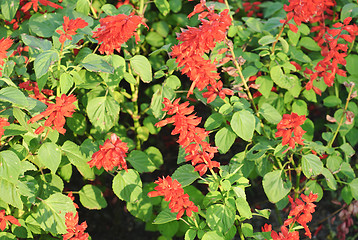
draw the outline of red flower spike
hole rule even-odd
[[[191,113],[195,110],[193,106],[188,107],[190,102],[179,104],[180,99],[177,99],[172,102],[168,99],[164,98],[164,103],[165,107],[161,111],[167,111],[169,115],[174,115],[171,117],[163,120],[155,124],[156,127],[162,127],[172,122],[175,127],[171,134],[174,135],[179,133],[179,138],[177,141],[185,151],[188,155],[185,157],[186,161],[191,161],[192,165],[195,166],[195,171],[198,171],[201,176],[205,174],[208,169],[212,169],[215,167],[220,167],[220,163],[212,160],[214,155],[217,151],[217,147],[211,147],[209,143],[205,142],[205,140],[209,133],[202,128],[196,127],[201,123],[201,118],[196,116]]]
[[[44,6],[48,6],[52,7],[56,9],[63,9],[63,7],[50,1],[46,0],[29,0],[26,4],[22,6],[21,11],[24,12],[28,12],[30,10],[31,6],[36,13],[38,11],[39,3],[43,5]]]
[[[53,95],[53,90],[46,89],[42,89],[42,91],[40,92],[37,82],[31,82],[29,79],[28,81],[20,83],[19,86],[19,88],[24,89],[28,91],[33,91],[35,95],[31,94],[30,93],[29,97],[36,99],[46,104],[49,103],[49,99],[44,95],[42,93],[51,96]]]
[[[0,227],[1,231],[4,231],[8,223],[14,224],[18,226],[22,226],[21,225],[18,220],[14,217],[10,215],[5,216],[5,210],[3,209],[4,210],[0,210]]]
[[[99,50],[101,54],[105,53],[108,55],[113,54],[114,50],[121,51],[121,45],[128,41],[134,34],[136,41],[139,41],[139,37],[135,31],[140,24],[147,25],[143,22],[143,18],[134,14],[134,11],[128,16],[124,14],[119,14],[115,16],[108,16],[99,20],[100,22],[100,26],[93,34],[93,38],[97,39],[99,44],[101,43]]]
[[[2,38],[0,41],[0,66],[3,66],[4,66],[5,63],[4,59],[8,58],[7,57],[7,50],[12,46],[13,42],[13,40],[8,37],[9,38]],[[2,68],[0,67],[0,78],[2,75]]]
[[[63,17],[64,21],[63,25],[63,31],[61,30],[57,30],[55,31],[61,35],[59,39],[60,42],[63,43],[67,40],[66,39],[72,40],[72,36],[75,35],[76,35],[76,31],[79,29],[86,27],[88,24],[87,22],[80,18],[73,19],[69,19],[69,17],[65,16]]]
[[[288,149],[294,149],[295,147],[295,143],[297,143],[301,145],[304,145],[302,137],[305,132],[301,127],[300,125],[301,125],[305,122],[306,118],[304,115],[299,116],[295,113],[290,113],[292,114],[284,114],[282,120],[278,123],[277,127],[278,131],[276,132],[275,137],[282,137],[282,145],[290,144]],[[293,138],[292,136],[293,133]]]
[[[60,97],[56,97],[56,102],[55,104],[49,103],[47,109],[43,112],[35,116],[28,121],[28,123],[33,123],[43,118],[48,117],[46,121],[45,122],[44,126],[51,127],[53,128],[51,129],[56,129],[59,133],[63,134],[67,131],[63,127],[65,124],[65,117],[72,117],[72,115],[75,111],[76,106],[74,104],[75,101],[77,101],[76,97],[73,95],[67,96],[64,94]],[[43,132],[44,128],[45,127],[41,126],[34,133],[39,134]]]
[[[67,233],[63,235],[63,240],[88,240],[89,236],[89,234],[84,232],[86,230],[87,226],[87,225],[86,221],[82,222],[80,225],[78,224],[79,218],[77,211],[75,216],[73,216],[73,212],[67,212],[65,215],[65,223],[67,230],[66,228]]]
[[[0,139],[3,135],[5,130],[3,127],[8,126],[11,124],[9,123],[7,118],[0,118]]]
[[[191,217],[193,212],[198,212],[198,207],[194,205],[194,203],[189,200],[189,195],[184,193],[184,191],[181,185],[177,180],[173,180],[169,175],[165,178],[159,178],[154,182],[158,185],[153,189],[156,191],[149,192],[148,195],[150,197],[164,196],[164,200],[170,202],[169,205],[170,211],[178,213],[176,217],[178,221],[186,212],[186,216]]]
[[[100,145],[100,150],[96,152],[92,155],[92,159],[88,163],[91,168],[95,166],[100,170],[102,166],[107,171],[112,171],[114,167],[118,167],[120,169],[125,169],[127,172],[127,166],[125,158],[128,151],[127,143],[121,141],[117,135],[113,133],[110,138],[105,141],[103,145]]]

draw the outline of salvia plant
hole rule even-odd
[[[81,216],[84,208],[101,215],[101,209],[122,205],[122,211],[129,212],[146,231],[157,232],[158,239],[163,240],[175,237],[187,240],[274,239],[357,239],[358,189],[357,166],[358,123],[354,120],[358,112],[357,100],[358,80],[358,46],[355,41],[358,34],[358,2],[351,0],[284,0],[257,2],[249,0],[188,1],[174,0],[130,0],[120,1],[88,0],[1,0],[0,59],[0,239],[108,239],[91,231],[91,221]],[[118,239],[114,232],[109,239]]]

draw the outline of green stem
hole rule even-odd
[[[98,16],[94,8],[93,9],[92,1],[87,0],[88,4],[89,3],[91,11],[95,19],[98,19]]]
[[[332,139],[331,140],[328,145],[329,148],[332,147],[334,141],[337,136],[341,126],[343,123],[344,118],[347,110],[351,95],[353,90],[354,84],[351,84],[351,86],[346,102],[341,118],[337,128]]]
[[[275,47],[277,43],[283,32],[284,28],[286,24],[287,23],[284,23],[279,33],[276,37],[276,39],[272,46],[272,53],[276,52],[275,51]]]
[[[283,223],[282,219],[280,215],[280,213],[276,204],[275,205],[275,211],[279,224],[279,225],[283,225]]]
[[[242,226],[237,225],[237,229],[241,240],[245,240],[241,227]]]
[[[138,105],[137,100],[138,102],[139,84],[139,76],[136,77],[137,83],[135,84],[130,84],[132,94],[132,98],[131,101],[133,102],[133,106],[134,110],[132,114],[132,118],[134,123],[134,127],[136,131],[136,147],[139,151],[141,148],[141,142],[139,138],[138,137],[138,130],[141,126],[139,120],[140,118]]]

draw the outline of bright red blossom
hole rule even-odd
[[[72,36],[75,35],[76,35],[76,31],[79,29],[86,27],[88,24],[87,22],[80,18],[73,19],[69,19],[69,17],[65,16],[63,17],[64,21],[63,25],[63,31],[61,30],[57,30],[55,31],[61,35],[59,39],[60,42],[63,43],[67,40],[66,39],[72,40]]]
[[[115,16],[108,16],[99,20],[100,22],[100,26],[97,31],[93,32],[93,38],[96,38],[101,45],[99,49],[101,54],[105,53],[108,55],[113,54],[114,50],[121,51],[121,45],[128,41],[134,34],[137,43],[138,39],[139,41],[139,37],[136,32],[135,32],[139,24],[145,24],[142,17],[135,15],[133,11],[129,16],[124,14],[120,14]]]
[[[49,103],[47,109],[43,112],[30,119],[27,123],[33,123],[43,118],[48,117],[43,126],[52,127],[52,129],[56,129],[59,133],[63,134],[67,131],[63,127],[65,124],[65,117],[72,117],[72,115],[75,111],[76,105],[75,107],[74,102],[77,101],[76,97],[73,95],[67,96],[64,94],[60,97],[56,97],[56,104]],[[45,128],[41,125],[35,132],[35,134],[39,134],[43,132]]]
[[[275,137],[282,137],[282,145],[290,144],[288,149],[294,149],[295,147],[295,143],[297,143],[301,145],[304,145],[302,137],[305,132],[300,125],[301,125],[305,122],[306,118],[304,115],[299,116],[295,113],[290,113],[292,114],[284,114],[282,120],[278,123],[277,127],[278,131],[276,132]]]
[[[4,210],[0,210],[0,228],[3,232],[4,231],[8,223],[14,224],[18,226],[22,226],[21,225],[18,220],[14,217],[10,215],[5,216],[5,210],[3,209]]]
[[[39,3],[43,5],[44,6],[48,6],[52,7],[56,9],[63,9],[63,7],[50,1],[46,0],[29,0],[27,3],[22,6],[21,11],[26,12],[32,7],[35,12],[37,12],[38,11]]]
[[[188,107],[190,102],[179,104],[180,99],[176,99],[173,103],[168,99],[164,97],[164,102],[165,108],[162,109],[162,111],[167,111],[169,115],[173,115],[172,117],[162,120],[154,125],[158,127],[162,127],[172,122],[175,127],[171,134],[174,135],[179,134],[178,142],[188,155],[185,157],[186,161],[191,161],[192,165],[195,166],[195,171],[198,171],[200,175],[204,175],[208,169],[212,169],[215,167],[220,167],[220,163],[212,160],[214,155],[217,151],[217,147],[212,147],[209,143],[205,141],[206,138],[210,133],[204,129],[196,126],[201,122],[201,118],[193,114],[194,108],[193,106]]]
[[[9,123],[7,118],[0,118],[0,139],[3,135],[5,130],[3,127],[5,126],[9,126],[11,124]]]
[[[78,224],[79,218],[77,211],[75,216],[73,216],[73,212],[67,212],[65,215],[65,223],[67,230],[66,228],[67,233],[63,235],[63,240],[88,240],[89,236],[89,234],[84,232],[86,230],[87,226],[87,225],[86,221],[82,222],[80,225]]]
[[[176,179],[172,180],[171,176],[166,176],[168,177],[162,179],[160,178],[155,182],[158,186],[154,187],[155,191],[149,192],[148,195],[150,197],[164,196],[164,200],[170,202],[169,205],[171,212],[177,212],[177,221],[182,217],[185,212],[188,217],[192,217],[192,212],[198,212],[198,207],[194,205],[194,203],[189,200],[189,195],[184,193],[184,191],[181,185]]]
[[[207,98],[207,103],[209,103],[215,100],[216,98],[216,96],[218,96],[222,99],[225,99],[225,96],[228,95],[233,95],[234,93],[234,91],[229,89],[222,89],[223,85],[224,84],[220,81],[218,81],[218,82],[211,86],[207,86],[207,88],[208,92],[202,93],[203,97]]]
[[[177,38],[181,43],[172,47],[171,57],[176,59],[177,64],[178,62],[178,67],[183,67],[181,70],[182,74],[186,74],[193,82],[189,90],[188,95],[192,94],[195,87],[196,87],[201,91],[210,84],[213,90],[208,90],[212,92],[222,91],[221,95],[226,94],[225,92],[218,89],[216,89],[216,81],[221,78],[217,72],[217,66],[210,60],[203,59],[203,55],[213,49],[217,42],[222,42],[225,38],[227,30],[231,24],[231,19],[228,10],[224,10],[220,14],[216,14],[213,7],[207,7],[205,4],[205,0],[201,0],[201,3],[196,5],[193,12],[187,16],[190,17],[198,13],[201,24],[198,28],[190,27],[186,30],[182,30],[182,33]]]
[[[114,167],[118,167],[120,169],[125,169],[127,172],[127,166],[125,158],[128,151],[127,143],[121,141],[117,135],[113,133],[110,138],[105,141],[104,144],[100,146],[100,150],[96,152],[92,155],[92,160],[88,162],[88,163],[91,168],[95,166],[99,169],[103,166],[106,171],[112,171]]]
[[[5,64],[4,58],[5,60],[7,57],[7,50],[12,46],[13,42],[13,40],[8,37],[9,38],[2,38],[0,41],[0,66],[2,66]],[[2,76],[2,68],[0,67],[0,76]]]

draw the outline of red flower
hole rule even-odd
[[[67,196],[73,201],[73,204],[75,208],[79,208],[79,206],[74,202],[75,198],[73,195],[72,191],[70,192],[69,192]]]
[[[5,64],[4,58],[5,60],[7,57],[7,51],[11,46],[13,44],[13,40],[8,37],[9,38],[2,38],[0,41],[0,66],[2,66]],[[2,76],[2,71],[1,73],[2,68],[0,67],[0,76]]]
[[[290,113],[292,114],[284,114],[282,120],[278,123],[277,127],[278,131],[276,132],[275,137],[282,137],[282,145],[290,144],[288,149],[294,149],[295,147],[295,143],[299,144],[304,145],[302,137],[305,132],[301,127],[300,125],[301,125],[305,122],[306,118],[304,115],[299,116],[295,113]],[[292,138],[292,134],[293,132],[293,136]]]
[[[9,126],[11,124],[9,123],[7,118],[1,118],[0,116],[0,139],[3,135],[5,130],[3,127],[5,126]]]
[[[56,9],[63,9],[63,7],[52,2],[47,0],[30,0],[29,2],[22,6],[21,11],[26,12],[32,7],[35,12],[39,11],[38,10],[39,2],[43,5],[52,7]]]
[[[127,172],[127,166],[125,158],[128,151],[127,143],[121,141],[117,135],[113,133],[111,136],[111,138],[106,140],[103,145],[100,146],[100,150],[96,152],[92,155],[92,159],[88,163],[91,168],[95,165],[99,170],[103,166],[106,171],[112,171],[114,167],[118,167],[120,169],[125,169]]]
[[[80,18],[72,19],[70,21],[69,17],[65,16],[62,18],[64,19],[63,28],[64,31],[60,30],[57,30],[55,31],[61,35],[59,39],[59,41],[63,44],[66,40],[67,39],[72,40],[72,36],[75,35],[76,35],[76,31],[79,29],[86,27],[88,24],[87,22]]]
[[[221,78],[217,72],[217,66],[210,60],[203,59],[203,55],[213,49],[217,42],[221,42],[225,39],[226,31],[231,24],[231,18],[227,9],[218,14],[215,13],[213,7],[207,7],[204,0],[202,2],[196,5],[193,12],[187,16],[190,18],[194,14],[199,13],[199,19],[201,22],[200,28],[189,27],[180,34],[177,38],[181,43],[172,47],[171,57],[176,59],[177,64],[178,62],[178,67],[183,67],[181,70],[182,74],[186,74],[193,83],[190,88],[187,96],[193,93],[194,88],[196,87],[201,91],[210,84],[214,88],[216,88],[216,81]]]
[[[29,120],[28,123],[33,123],[43,118],[48,117],[44,125],[48,127],[52,126],[52,129],[56,129],[59,133],[63,134],[67,131],[63,127],[65,124],[65,117],[72,117],[72,115],[75,111],[76,106],[73,103],[77,100],[75,96],[73,95],[67,96],[64,94],[60,97],[56,97],[56,103],[54,104],[49,103],[47,109],[43,112],[37,115]],[[39,134],[43,132],[45,128],[41,125],[35,132],[35,134]]]
[[[29,97],[36,99],[46,104],[50,101],[49,100],[46,96],[41,93],[43,93],[47,95],[52,96],[53,94],[53,90],[46,89],[42,89],[42,91],[40,92],[37,82],[31,82],[29,79],[28,81],[20,83],[19,86],[19,88],[24,89],[28,91],[33,91],[34,93],[34,95],[30,94]]]
[[[121,45],[128,41],[134,34],[137,43],[138,39],[139,41],[139,37],[136,32],[135,32],[139,24],[145,24],[142,17],[135,15],[133,11],[129,16],[124,14],[120,14],[115,16],[108,16],[99,20],[100,22],[100,26],[97,31],[93,32],[93,38],[97,39],[99,43],[102,43],[99,49],[101,54],[105,53],[108,55],[113,54],[114,50],[121,51]]]
[[[271,236],[273,239],[274,240],[299,240],[299,232],[296,231],[290,232],[289,231],[285,226],[281,226],[281,232],[277,233],[274,231],[271,232]]]
[[[67,212],[65,215],[65,223],[67,230],[66,228],[67,233],[63,235],[63,240],[88,240],[89,236],[89,234],[83,232],[86,230],[87,226],[86,220],[79,225],[78,224],[79,219],[77,211],[75,216],[73,216],[73,212]]]
[[[188,155],[185,157],[186,161],[191,161],[192,165],[195,166],[195,171],[198,171],[201,176],[205,174],[208,169],[212,169],[215,167],[220,167],[220,163],[212,160],[218,148],[210,146],[205,140],[209,133],[209,132],[204,129],[196,126],[201,122],[201,118],[191,114],[195,108],[192,106],[188,107],[190,102],[179,104],[180,99],[176,99],[173,103],[168,99],[164,97],[164,102],[165,108],[162,109],[162,111],[168,111],[168,115],[174,115],[155,124],[158,127],[162,127],[172,122],[175,127],[171,134],[174,135],[179,134],[178,142]]]
[[[194,204],[194,203],[189,200],[189,195],[184,193],[183,189],[178,181],[174,179],[173,181],[170,176],[166,176],[168,177],[162,179],[160,178],[154,182],[158,185],[154,188],[156,191],[149,192],[148,195],[149,197],[164,196],[164,200],[170,202],[169,205],[171,212],[177,212],[177,221],[181,218],[185,212],[188,217],[192,217],[192,212],[198,212],[198,208]]]
[[[208,92],[202,93],[203,97],[207,98],[207,103],[209,103],[215,100],[216,98],[216,96],[218,96],[223,99],[225,99],[225,96],[228,95],[233,95],[234,93],[235,92],[229,89],[222,89],[223,85],[224,84],[220,81],[219,81],[211,86],[207,86],[207,88]]]
[[[311,233],[307,225],[307,223],[311,221],[312,217],[311,213],[315,212],[315,207],[316,205],[312,203],[317,200],[318,196],[317,194],[312,194],[312,192],[307,196],[301,193],[301,196],[302,200],[298,199],[296,199],[294,203],[293,199],[289,196],[288,197],[291,204],[291,210],[289,214],[293,218],[288,219],[284,222],[284,226],[287,226],[296,222],[303,226],[305,230],[305,235],[311,238]]]
[[[14,217],[9,215],[7,217],[5,214],[5,210],[0,210],[0,228],[3,232],[4,231],[9,221],[12,224],[14,224],[18,226],[22,226],[21,225],[18,220]]]
[[[265,222],[265,224],[261,229],[262,232],[271,232],[272,230],[272,225],[270,224],[266,224]]]

